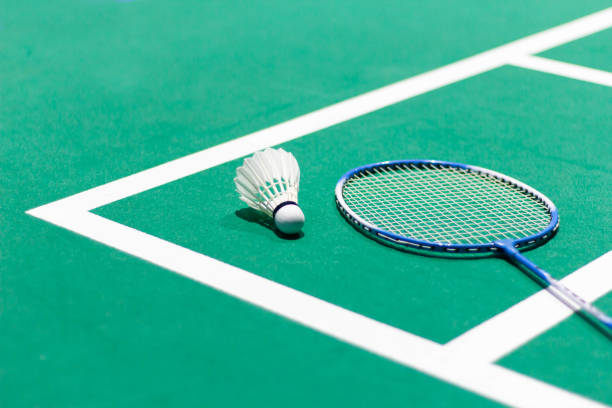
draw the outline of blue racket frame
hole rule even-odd
[[[380,162],[361,166],[351,170],[343,175],[336,185],[335,192],[336,202],[339,209],[347,219],[372,235],[406,247],[452,253],[494,252],[499,250],[501,241],[482,244],[450,244],[424,241],[398,235],[380,228],[364,220],[352,211],[344,201],[342,193],[344,185],[352,176],[371,169],[389,167],[397,165],[404,165],[425,166],[430,165],[465,169],[473,172],[490,176],[506,182],[535,197],[547,207],[551,216],[551,220],[547,227],[538,233],[521,239],[511,241],[514,248],[522,248],[535,246],[547,240],[555,234],[559,226],[559,217],[557,209],[550,199],[538,191],[519,181],[495,171],[475,166],[452,162],[433,160],[397,160]]]
[[[557,209],[550,199],[541,193],[527,185],[515,179],[491,170],[475,166],[452,162],[433,160],[398,160],[380,162],[358,167],[348,172],[342,176],[336,185],[335,194],[337,206],[344,217],[357,227],[375,239],[380,238],[388,242],[408,248],[449,253],[468,253],[501,252],[512,262],[530,272],[542,282],[553,295],[575,311],[579,312],[591,322],[596,323],[596,327],[605,327],[604,333],[612,339],[612,318],[573,292],[521,254],[520,249],[527,249],[538,245],[550,239],[556,232],[559,227],[559,217]],[[423,167],[430,166],[456,168],[464,169],[475,173],[493,177],[503,182],[508,183],[541,202],[547,207],[551,218],[549,224],[537,234],[518,239],[502,239],[490,243],[478,244],[455,244],[423,241],[395,234],[380,228],[364,220],[350,209],[343,198],[343,189],[347,181],[357,174],[376,168],[390,168],[398,165],[417,166]]]

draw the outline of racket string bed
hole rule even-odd
[[[518,238],[538,231],[551,220],[546,207],[519,190],[499,180],[482,180],[487,176],[457,168],[411,168],[407,166],[393,166],[366,171],[363,177],[356,177],[346,184],[344,191],[345,199],[349,205],[355,205],[355,212],[377,225],[400,235],[411,235],[418,239],[443,243],[491,242],[496,238]],[[534,212],[534,207],[540,211]]]

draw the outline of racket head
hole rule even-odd
[[[370,164],[352,169],[342,176],[336,185],[335,194],[337,206],[343,216],[360,231],[377,241],[408,249],[431,251],[448,254],[455,253],[491,253],[500,250],[496,242],[509,240],[516,248],[527,249],[543,244],[555,234],[559,226],[558,212],[553,202],[540,192],[517,180],[492,170],[465,164],[434,160],[398,160]],[[504,199],[499,208],[492,212],[488,206],[494,201],[478,202],[478,192],[485,192]],[[414,225],[421,219],[432,231],[425,233],[418,229],[402,226],[403,216]],[[471,237],[471,232],[482,229],[479,217],[483,216],[496,230],[489,233],[478,233]],[[525,215],[534,219],[529,228],[515,228],[512,222],[522,223]],[[409,200],[416,205],[387,204],[392,200]],[[402,183],[412,183],[416,186],[404,191]],[[398,215],[399,221],[383,213],[390,212]],[[463,236],[454,238],[452,234],[463,230]],[[465,222],[466,218],[469,226],[452,227]],[[426,175],[430,177],[426,183],[419,179]],[[475,204],[476,215],[468,214]],[[359,198],[368,203],[365,207],[360,205]],[[495,215],[495,211],[508,211],[510,215],[504,213]],[[438,209],[434,212],[427,209],[427,205]],[[444,230],[444,234],[438,234],[436,229]],[[358,194],[361,188],[365,199]],[[465,234],[466,227],[470,234]],[[410,211],[417,213],[411,216]]]

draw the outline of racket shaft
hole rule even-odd
[[[612,330],[612,318],[595,306],[583,299],[561,283],[553,278],[547,273],[540,269],[540,272],[548,276],[547,281],[551,287],[553,287],[567,300],[576,304],[578,308],[592,315],[596,319]]]
[[[496,243],[497,247],[502,249],[508,258],[525,268],[553,289],[551,292],[569,307],[576,311],[580,310],[588,315],[595,320],[612,330],[612,318],[599,309],[576,294],[560,282],[555,279],[547,272],[540,268],[531,261],[522,255],[518,249],[516,249],[511,241],[501,241]]]

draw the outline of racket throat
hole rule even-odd
[[[509,239],[505,240],[494,241],[494,247],[502,251],[505,256],[511,261],[518,266],[527,269],[539,278],[545,285],[549,285],[551,281],[551,276],[545,271],[540,268],[534,263],[524,256],[522,254],[515,246],[515,241]]]

